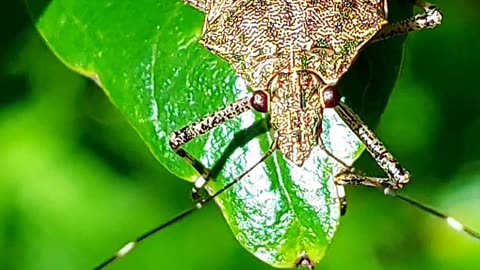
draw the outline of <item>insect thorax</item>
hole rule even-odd
[[[317,70],[321,76],[322,80],[329,84],[334,84],[346,72],[362,46],[371,39],[382,26],[386,23],[387,9],[385,0],[226,0],[222,1],[210,1],[207,10],[203,36],[201,43],[206,47],[232,64],[237,73],[241,75],[253,89],[266,88],[267,84],[273,73],[297,68]]]

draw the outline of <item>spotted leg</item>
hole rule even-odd
[[[206,168],[203,164],[182,148],[183,145],[196,138],[208,132],[214,128],[235,117],[244,112],[249,111],[252,107],[250,98],[244,98],[229,105],[223,109],[210,115],[175,132],[171,133],[169,142],[171,147],[177,154],[188,162],[199,172],[200,176],[195,182],[192,191],[192,197],[196,199],[200,198],[198,193],[207,183],[210,176],[210,170]]]
[[[401,189],[409,182],[410,178],[409,172],[399,164],[399,163],[376,136],[372,130],[366,126],[356,114],[344,103],[340,103],[335,109],[338,114],[358,137],[366,147],[367,150],[372,156],[380,167],[384,170],[388,177],[369,177],[355,173],[350,170],[346,170],[338,175],[336,180],[337,184],[344,185],[348,184],[355,185],[364,185],[382,188]]]
[[[410,175],[408,171],[399,164],[399,163],[374,134],[347,105],[340,103],[335,109],[339,115],[363,143],[368,151],[376,161],[379,166],[385,171],[388,177],[372,177],[366,176],[347,170],[336,176],[336,185],[363,185],[370,186],[382,189],[385,194],[399,199],[417,208],[429,213],[442,219],[453,229],[467,234],[472,237],[480,240],[480,233],[464,225],[456,219],[432,208],[424,204],[414,200],[404,195],[398,193],[395,191],[402,188],[410,181]]]
[[[424,11],[424,13],[418,14],[413,17],[407,19],[402,21],[387,24],[378,34],[373,37],[372,42],[384,40],[393,37],[425,29],[430,29],[434,28],[442,23],[442,19],[443,17],[441,11],[435,6],[429,3],[420,0],[416,0],[415,5],[422,8]]]

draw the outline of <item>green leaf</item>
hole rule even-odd
[[[194,181],[198,176],[195,170],[172,151],[168,144],[169,134],[247,95],[249,90],[234,73],[227,62],[214,55],[198,44],[202,30],[203,14],[177,0],[104,1],[55,0],[44,2],[26,0],[41,34],[57,56],[72,69],[95,80],[138,132],[158,160],[174,174],[189,181]],[[238,241],[250,252],[265,262],[278,267],[293,267],[300,256],[305,253],[315,262],[321,259],[330,243],[339,221],[339,211],[333,177],[341,168],[317,147],[302,168],[295,167],[286,162],[278,152],[256,168],[238,184],[216,200]],[[249,112],[188,144],[185,149],[214,171],[215,181],[209,185],[209,192],[216,191],[246,170],[262,157],[273,140],[265,115]],[[362,53],[357,62],[339,84],[341,93],[367,123],[374,125],[382,113],[399,72],[403,48],[403,39],[395,39],[373,45]],[[364,148],[334,112],[326,110],[325,115],[323,139],[327,148],[346,163],[352,164]],[[412,11],[412,6],[401,0],[390,2],[390,19],[406,18]]]

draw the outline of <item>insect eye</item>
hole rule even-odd
[[[336,87],[334,86],[327,86],[322,92],[322,96],[325,109],[326,108],[333,108],[339,104],[340,100],[340,98]]]
[[[256,90],[258,91],[254,91],[250,101],[253,108],[259,112],[265,113],[269,111],[269,96],[267,92],[260,90]]]

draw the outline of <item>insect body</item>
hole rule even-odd
[[[292,184],[297,189],[312,189],[311,196],[305,196],[303,200],[315,199],[319,207],[311,209],[312,214],[305,217],[295,216],[295,210],[283,209],[281,205],[268,203],[276,199],[268,198],[257,208],[281,207],[283,215],[273,217],[274,223],[266,218],[247,229],[253,231],[251,240],[256,244],[245,247],[261,259],[277,267],[288,267],[305,266],[311,268],[323,257],[336,229],[341,213],[345,213],[346,202],[343,186],[348,184],[373,186],[381,189],[387,194],[395,196],[446,220],[452,228],[466,232],[475,237],[480,238],[477,234],[453,219],[395,193],[394,190],[402,188],[410,179],[410,175],[387,150],[374,134],[347,105],[341,102],[335,85],[352,64],[360,50],[368,43],[411,31],[434,27],[441,23],[441,13],[432,5],[416,1],[426,12],[399,23],[387,24],[387,2],[380,0],[282,0],[249,0],[199,1],[190,0],[186,2],[204,12],[206,16],[201,44],[229,62],[252,90],[252,94],[201,120],[172,133],[169,144],[175,152],[193,165],[200,175],[193,188],[193,197],[199,201],[196,206],[124,246],[119,252],[95,269],[99,269],[129,252],[137,243],[195,211],[234,185],[278,150],[289,163],[293,173],[297,168],[310,166],[312,153],[318,149],[337,164],[332,166],[336,178],[325,178],[315,174],[320,187],[316,188],[301,185],[303,178]],[[211,177],[211,171],[181,147],[186,143],[235,117],[252,109],[262,113],[270,113],[270,122],[274,136],[269,151],[251,167],[225,186],[217,190],[210,190],[213,195],[202,196],[198,193],[206,186]],[[332,154],[322,142],[324,115],[327,110],[334,111],[360,140],[386,173],[387,177],[370,177],[355,173],[342,158]],[[282,233],[294,240],[290,243],[270,243],[273,235]],[[257,227],[272,226],[271,234],[261,234]],[[313,227],[293,227],[292,223],[309,223],[313,219]],[[242,216],[236,220],[228,220],[229,224],[241,222]],[[295,207],[301,207],[309,203],[299,202]],[[251,237],[240,232],[238,238]],[[277,225],[280,221],[287,224]]]
[[[301,166],[320,137],[323,108],[335,106],[337,96],[334,90],[327,87],[336,84],[339,79],[348,69],[360,49],[386,22],[386,3],[382,1],[356,1],[350,3],[339,1],[225,1],[217,3],[213,0],[205,22],[203,38],[201,42],[204,46],[231,63],[238,74],[244,78],[252,89],[264,97],[259,100],[262,104],[255,103],[258,111],[271,112],[271,121],[278,147],[285,157],[296,165]]]

